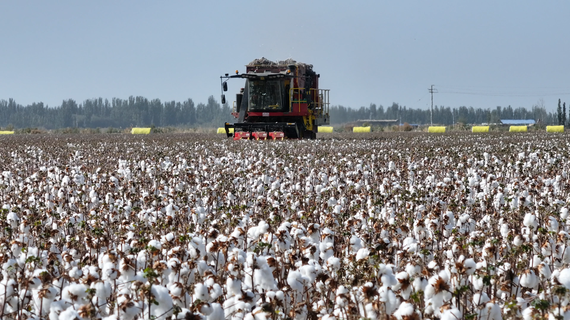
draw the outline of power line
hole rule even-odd
[[[472,89],[464,88],[440,87],[441,93],[452,94],[472,95],[479,96],[495,96],[518,97],[547,96],[551,96],[570,95],[570,91],[566,88],[535,88],[531,89],[523,88],[493,88],[489,87],[485,88],[476,88]]]

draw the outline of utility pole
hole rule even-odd
[[[434,85],[430,85],[432,86],[427,90],[430,92],[431,96],[431,101],[430,116],[430,120],[432,126],[433,124],[433,93],[437,93],[437,89],[434,89]]]

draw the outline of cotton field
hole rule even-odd
[[[0,319],[209,319],[311,319],[570,319],[570,224],[568,206],[570,199],[570,145],[567,135],[549,135],[545,133],[489,135],[461,134],[387,133],[341,136],[310,141],[234,141],[211,135],[171,135],[13,136],[0,139],[0,269]]]

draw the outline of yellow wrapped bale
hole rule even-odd
[[[369,126],[365,127],[354,127],[353,130],[354,133],[366,133],[371,132],[371,127]]]
[[[431,133],[445,133],[446,131],[446,127],[444,126],[431,126],[428,128],[428,132]]]
[[[318,132],[321,133],[332,133],[333,131],[333,127],[329,126],[321,126],[323,127],[318,127]]]
[[[0,134],[7,134],[5,135],[10,134],[14,134],[14,131],[0,131]]]
[[[558,132],[563,133],[564,131],[564,126],[560,125],[558,126],[547,126],[546,129],[547,132]]]
[[[510,126],[509,131],[510,132],[527,132],[528,129],[527,126]]]
[[[132,134],[150,134],[151,132],[151,128],[132,128],[131,133]]]
[[[473,126],[472,128],[472,132],[475,133],[485,133],[489,132],[489,126]]]
[[[217,134],[226,134],[226,132],[225,127],[221,127],[223,128],[218,128],[217,130]],[[229,128],[229,133],[234,133],[234,128]]]

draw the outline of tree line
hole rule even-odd
[[[145,127],[152,126],[161,127],[178,126],[183,127],[206,126],[218,126],[226,121],[232,121],[231,110],[227,104],[221,105],[210,95],[207,104],[201,103],[196,104],[190,99],[180,102],[173,101],[163,102],[158,99],[149,100],[143,97],[131,97],[127,99],[114,98],[110,100],[101,98],[85,100],[82,104],[72,99],[64,100],[61,105],[54,107],[49,107],[42,103],[35,103],[26,106],[22,106],[12,99],[6,100],[0,100],[0,127],[12,126],[18,128],[26,128],[33,127],[51,129],[78,127],[85,128],[112,128]]]
[[[146,127],[150,126],[163,127],[175,126],[180,127],[219,127],[225,122],[235,122],[228,104],[221,104],[211,95],[206,103],[195,104],[190,98],[181,102],[152,99],[131,96],[127,99],[114,98],[110,100],[101,98],[84,100],[81,104],[72,99],[64,100],[59,106],[49,107],[41,102],[25,106],[19,104],[12,99],[0,101],[0,127],[57,129],[77,127],[84,128],[112,128]],[[559,102],[557,112],[553,113],[547,112],[543,104],[539,103],[528,109],[522,107],[516,108],[499,106],[493,109],[485,109],[461,106],[457,108],[434,106],[433,111],[422,109],[408,108],[395,103],[388,107],[374,104],[356,109],[338,105],[330,107],[331,124],[342,124],[364,119],[397,119],[400,123],[419,124],[429,124],[433,114],[433,124],[450,125],[456,123],[474,124],[489,123],[498,123],[500,119],[533,119],[542,124],[568,124],[565,105]]]
[[[542,124],[560,124],[569,123],[568,121],[562,122],[566,117],[566,113],[561,111],[557,114],[546,111],[545,107],[540,103],[533,106],[529,109],[523,107],[513,108],[511,106],[505,107],[498,106],[492,109],[485,109],[461,106],[457,108],[438,106],[434,106],[433,111],[429,110],[409,108],[394,103],[390,106],[386,108],[381,105],[372,104],[368,107],[362,107],[358,109],[353,109],[340,106],[330,106],[330,116],[332,124],[338,124],[368,119],[373,120],[399,120],[400,123],[405,123],[423,125],[431,123],[432,113],[433,112],[433,124],[448,125],[457,123],[470,124],[481,124],[486,123],[490,124],[499,123],[500,119],[532,119]]]

